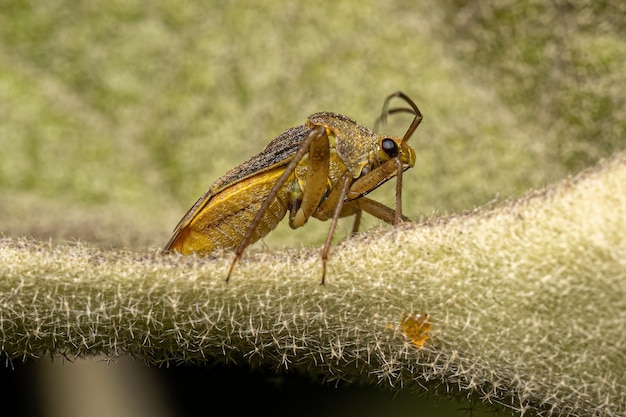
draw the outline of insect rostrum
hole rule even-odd
[[[164,250],[188,254],[207,254],[219,249],[235,249],[235,256],[226,279],[228,279],[246,247],[271,232],[288,212],[291,228],[299,228],[311,217],[331,222],[322,254],[323,271],[321,284],[325,280],[327,260],[332,237],[340,217],[355,215],[354,231],[358,230],[361,212],[366,212],[390,224],[395,224],[408,219],[402,215],[402,173],[415,165],[415,151],[406,143],[421,121],[423,116],[413,101],[401,91],[387,96],[380,119],[384,121],[388,114],[406,112],[414,115],[413,121],[402,138],[377,134],[348,117],[337,113],[321,112],[310,115],[304,125],[288,129],[274,139],[259,153],[228,172],[212,184],[208,191],[195,203],[177,225]],[[395,176],[396,180],[396,205],[395,210],[364,196]],[[395,97],[404,100],[410,107],[389,108],[389,101]]]

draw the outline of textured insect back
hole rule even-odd
[[[321,124],[328,127],[335,139],[335,148],[338,158],[354,178],[358,178],[361,174],[363,168],[369,164],[370,160],[370,154],[376,146],[377,136],[370,130],[349,117],[340,114],[328,112],[322,112],[309,116],[309,123]]]

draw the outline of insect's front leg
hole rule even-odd
[[[396,208],[393,222],[389,222],[386,218],[375,214],[374,215],[389,223],[396,224],[407,218],[402,215],[402,203],[401,199],[402,179],[402,175],[403,169],[402,164],[397,158],[393,158],[374,169],[367,174],[362,176],[352,183],[347,195],[347,200],[355,200],[373,190],[393,177],[397,177],[396,190]],[[380,212],[380,209],[375,211]]]

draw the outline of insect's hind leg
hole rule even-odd
[[[322,136],[327,135],[325,126],[315,126],[310,132],[304,140],[285,169],[284,173],[282,174],[271,189],[243,237],[235,252],[235,256],[227,273],[226,282],[228,282],[236,264],[240,259],[242,255],[249,243],[256,229],[260,223],[263,217],[276,197],[279,191],[294,171],[297,165],[309,150],[311,143]]]

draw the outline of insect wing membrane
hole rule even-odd
[[[200,204],[196,203],[190,212],[189,218],[179,226],[166,248],[185,254],[197,253],[201,255],[222,249],[235,249],[239,244],[249,225],[278,178],[284,171],[283,167],[279,166],[260,174],[248,177],[236,182],[214,194],[208,194]],[[265,214],[264,218],[255,231],[250,243],[254,242],[274,229],[286,214],[287,208],[285,202],[289,196],[289,186],[283,186]]]
[[[192,207],[177,225],[169,242],[165,245],[165,250],[171,250],[187,254],[193,253],[206,254],[218,249],[234,249],[241,240],[245,229],[241,223],[250,222],[255,214],[250,215],[251,207],[260,207],[276,179],[281,175],[283,167],[288,164],[299,145],[309,134],[311,127],[297,126],[287,130],[268,143],[262,151],[228,172],[213,183],[210,188]],[[264,221],[257,229],[253,237],[254,242],[273,229],[286,213],[273,202]],[[287,198],[281,190],[276,198],[281,199]],[[245,201],[244,208],[238,205]],[[281,217],[276,221],[272,220],[276,216]],[[217,226],[215,230],[210,229]]]

